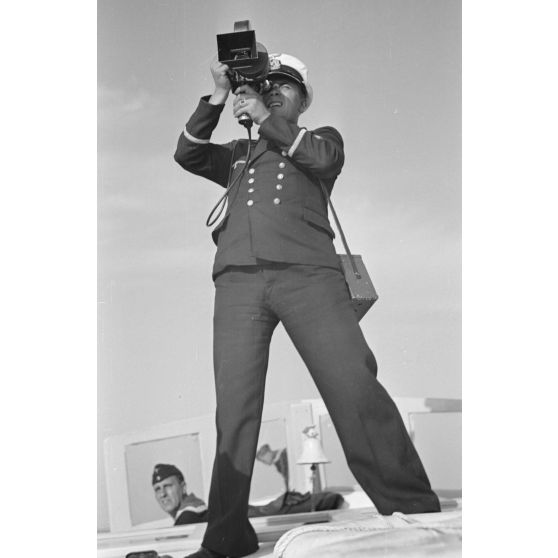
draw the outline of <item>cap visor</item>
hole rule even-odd
[[[289,72],[280,70],[274,70],[269,73],[267,77],[270,78],[278,75],[286,77],[300,86],[305,94],[307,94],[307,90],[301,78],[296,76]]]

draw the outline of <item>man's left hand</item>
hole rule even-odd
[[[260,125],[270,114],[270,113],[265,106],[262,96],[260,95],[248,85],[242,85],[233,92],[236,96],[233,103],[233,114],[236,119],[243,114],[247,114],[255,124]]]

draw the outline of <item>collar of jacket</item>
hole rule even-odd
[[[267,139],[261,138],[257,141],[254,151],[252,155],[252,160],[254,160],[258,157],[262,155],[263,153],[269,149],[269,143]]]

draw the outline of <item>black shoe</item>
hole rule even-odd
[[[197,551],[184,557],[185,558],[227,558],[225,555],[215,552],[203,547],[199,547],[201,548]]]

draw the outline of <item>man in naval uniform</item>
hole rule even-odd
[[[152,484],[155,497],[161,508],[173,518],[175,526],[209,521],[206,503],[193,493],[188,493],[183,473],[175,466],[171,464],[156,464],[152,476]],[[248,517],[259,517],[330,510],[340,508],[343,504],[344,500],[341,495],[333,492],[303,493],[288,491],[264,505],[248,505]]]
[[[174,521],[174,525],[182,525],[207,521],[207,505],[193,493],[188,493],[183,474],[177,467],[171,464],[157,464],[154,468],[152,476],[152,484],[156,500],[164,511],[170,515]]]
[[[208,524],[200,550],[187,558],[242,557],[258,550],[257,537],[248,519],[248,500],[261,417],[270,343],[274,329],[280,320],[304,361],[330,413],[352,473],[382,515],[399,511],[407,514],[440,511],[440,505],[393,401],[377,379],[377,364],[359,326],[332,241],[334,234],[328,222],[327,204],[320,187],[320,180],[330,193],[344,163],[343,139],[338,131],[328,125],[312,131],[298,125],[299,116],[311,105],[313,94],[305,65],[292,55],[270,55],[270,90],[261,95],[245,84],[234,91],[233,116],[248,115],[259,128],[259,138],[252,147],[250,161],[246,161],[248,140],[219,145],[211,142],[212,135],[231,89],[226,66],[215,60],[210,67],[216,85],[212,96],[203,97],[180,135],[174,159],[186,170],[225,187],[232,182],[226,213],[212,235],[218,247],[212,272],[216,290],[214,312],[214,361],[217,407],[217,448],[208,503]]]

